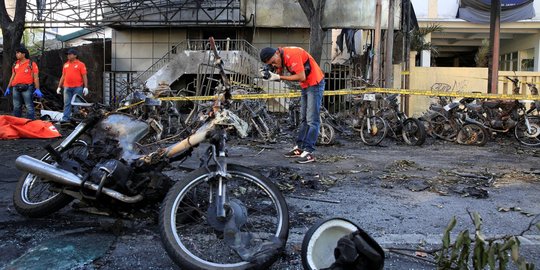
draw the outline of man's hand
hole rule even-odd
[[[56,91],[58,93],[56,94],[61,94],[62,92],[62,88],[58,87]]]
[[[261,70],[260,73],[264,80],[272,81],[276,81],[280,80],[280,75],[277,74],[270,71],[267,71]]]
[[[10,95],[11,91],[12,90],[8,87],[5,92],[4,95],[5,96]]]
[[[89,90],[87,90],[89,89],[85,87],[84,89],[83,87],[83,96],[89,95],[88,94]]]
[[[42,98],[43,96],[42,91],[41,93],[40,89],[34,89],[36,90],[32,93],[35,95],[39,98]]]

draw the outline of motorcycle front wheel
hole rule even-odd
[[[530,146],[540,146],[540,117],[525,116],[530,124],[528,128],[525,119],[526,118],[521,119],[515,127],[514,132],[515,138],[522,144]]]
[[[409,145],[418,146],[422,145],[425,141],[426,137],[426,132],[423,124],[418,119],[414,118],[407,118],[403,123],[402,132],[402,136],[405,142]]]
[[[477,124],[470,123],[462,126],[457,135],[456,141],[460,144],[469,145],[484,146],[487,142],[489,137],[487,130],[483,127]]]
[[[318,143],[322,145],[329,145],[333,143],[335,139],[335,130],[330,124],[322,122],[320,126],[318,139],[317,140]]]
[[[239,165],[227,164],[227,172],[231,177],[225,178],[215,175],[216,165],[194,171],[176,183],[168,193],[162,205],[160,216],[160,232],[163,244],[170,257],[183,269],[204,269],[208,270],[225,269],[263,269],[270,266],[277,258],[278,254],[283,251],[288,237],[289,220],[287,205],[278,188],[268,179],[262,175],[248,168]],[[220,191],[226,192],[225,217],[217,217],[215,194]],[[240,255],[241,251],[251,251],[255,254],[265,244],[270,244],[273,248],[261,256],[254,256],[252,260],[245,260]],[[233,228],[235,242],[231,243],[227,228]],[[222,190],[218,190],[218,184],[221,180],[224,184]]]
[[[59,210],[71,202],[74,198],[65,194],[56,192],[54,189],[55,183],[52,183],[42,178],[30,173],[25,173],[18,180],[13,197],[14,206],[17,212],[25,216],[34,218],[47,216]],[[82,141],[78,141],[60,151],[63,158],[73,155],[81,156],[88,155],[88,149],[86,144]],[[56,163],[47,152],[40,160],[50,164],[54,164]]]

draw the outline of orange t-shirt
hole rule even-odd
[[[30,68],[29,61],[31,61],[27,59],[27,60],[21,63],[20,59],[16,61],[14,67],[13,65],[12,71],[15,75],[11,83],[11,86],[14,86],[18,84],[33,84],[34,82],[33,74],[38,74],[39,72],[37,64],[34,62],[32,62],[32,68]]]
[[[83,86],[83,75],[86,75],[87,73],[86,67],[84,63],[78,60],[74,60],[73,62],[68,61],[64,64],[62,72],[64,76],[64,80],[63,85],[65,87],[79,87]]]
[[[304,89],[308,87],[316,85],[324,79],[324,74],[317,63],[312,56],[308,54],[305,50],[299,47],[284,47],[279,49],[282,56],[283,64],[291,74],[296,74],[300,72],[305,71],[304,65],[308,60],[311,67],[311,70],[305,81],[300,82],[300,86]]]

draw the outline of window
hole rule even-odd
[[[518,52],[514,52],[506,54],[500,56],[499,67],[500,71],[518,71],[518,66],[519,68],[518,61]]]
[[[534,59],[522,59],[521,62],[521,71],[534,71]]]

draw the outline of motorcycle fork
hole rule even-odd
[[[528,118],[525,114],[524,118],[525,122],[525,126],[527,127],[527,132],[528,134],[532,134],[533,131],[532,131],[530,123]]]
[[[76,141],[77,141],[78,137],[86,131],[87,124],[84,121],[75,127],[74,131],[69,134],[67,138],[62,141],[56,148],[54,148],[49,144],[44,147],[46,151],[50,154],[51,158],[57,162],[57,163],[61,163],[62,159],[60,152],[64,149],[66,148]]]
[[[88,124],[87,123],[83,121],[78,125],[75,128],[68,136],[65,140],[63,140],[57,148],[56,150],[59,151],[67,147],[77,140],[79,136],[85,132]]]
[[[227,153],[226,148],[226,134],[224,130],[221,130],[222,133],[219,137],[218,141],[210,146],[211,155],[211,159],[215,162],[216,166],[216,170],[210,174],[209,178],[215,178],[218,180],[212,182],[210,186],[210,190],[209,195],[210,204],[215,204],[216,217],[220,219],[226,219],[227,191],[227,179],[231,178],[231,176],[227,171],[227,166],[226,157]],[[208,165],[207,168],[209,170]]]

